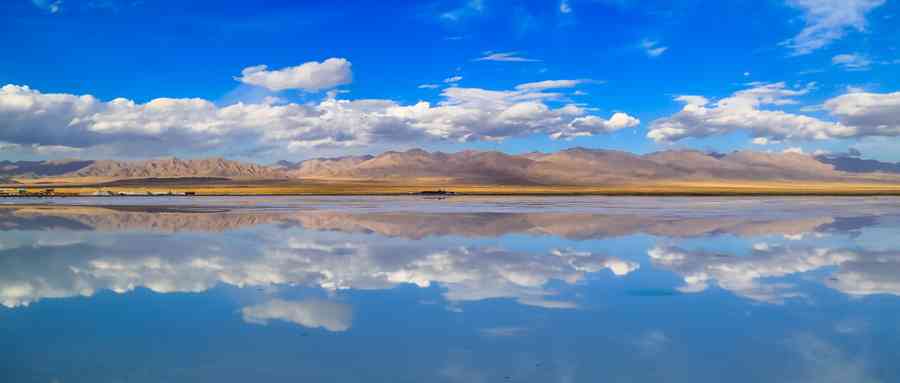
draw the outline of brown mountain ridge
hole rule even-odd
[[[187,159],[170,158],[136,161],[99,160],[95,161],[0,161],[0,178],[12,179],[41,178],[79,178],[88,177],[114,179],[169,178],[200,177],[263,180],[338,180],[379,181],[400,183],[425,180],[435,183],[450,183],[508,185],[588,185],[633,184],[668,181],[709,181],[732,180],[755,181],[839,181],[856,180],[898,182],[900,175],[890,172],[849,172],[846,167],[839,169],[830,161],[804,154],[737,151],[727,154],[708,153],[691,150],[670,150],[641,155],[615,150],[573,148],[551,153],[535,152],[517,155],[493,151],[430,152],[420,149],[384,152],[378,155],[350,156],[331,158],[318,158],[295,162],[284,161],[268,166],[219,158]]]
[[[377,156],[347,157],[303,161],[283,169],[288,177],[304,179],[341,179],[398,181],[418,179],[440,179],[461,183],[571,185],[630,184],[652,181],[715,180],[735,180],[762,181],[775,180],[834,181],[856,178],[856,173],[836,170],[834,166],[809,155],[794,153],[771,153],[748,151],[738,151],[724,155],[713,154],[690,150],[671,150],[642,155],[613,150],[573,148],[552,153],[535,152],[521,155],[513,155],[491,151],[464,151],[455,153],[429,152],[419,149],[402,152],[387,152]],[[896,175],[879,174],[887,180],[894,180]]]

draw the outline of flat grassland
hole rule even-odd
[[[792,182],[788,181],[717,181],[657,182],[630,184],[588,186],[455,184],[443,182],[414,181],[407,183],[350,180],[340,181],[306,180],[215,180],[207,182],[173,179],[156,180],[142,184],[140,180],[130,180],[124,184],[104,184],[108,180],[56,179],[51,182],[40,180],[18,180],[19,184],[2,186],[0,192],[9,195],[18,195],[20,189],[31,195],[53,189],[52,195],[63,196],[79,196],[119,194],[132,195],[163,195],[167,194],[224,195],[248,196],[255,195],[406,195],[429,191],[442,191],[468,195],[629,195],[678,196],[805,195],[868,196],[887,195],[900,196],[900,184],[874,183],[819,182],[815,181]]]

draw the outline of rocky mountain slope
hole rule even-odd
[[[73,172],[91,165],[94,161],[66,160],[53,160],[49,161],[0,161],[0,178],[15,177],[38,177],[57,176]]]
[[[34,161],[0,162],[0,178],[80,177],[95,177],[125,179],[134,178],[214,177],[233,178],[282,178],[286,176],[282,171],[266,166],[216,158],[183,160],[176,158],[135,161],[120,161],[110,160],[88,161],[69,160],[61,161]]]
[[[311,159],[298,162],[281,161],[274,165],[268,166],[216,158],[187,160],[171,158],[137,161],[6,161],[0,162],[0,179],[55,177],[95,177],[121,179],[206,177],[211,178],[326,180],[373,180],[403,183],[417,181],[478,184],[564,185],[634,184],[663,181],[830,181],[867,178],[900,182],[900,176],[893,172],[892,164],[863,159],[865,166],[850,166],[831,157],[816,157],[802,154],[738,151],[727,154],[707,153],[689,150],[671,150],[642,155],[613,150],[573,148],[552,153],[533,152],[516,156],[494,151],[429,152],[424,150],[390,151],[375,156],[369,155]]]
[[[347,157],[309,160],[297,164],[287,173],[294,178],[325,179],[329,178],[387,180],[443,179],[455,182],[507,184],[588,185],[593,184],[630,183],[650,181],[707,180],[836,180],[848,177],[850,173],[836,170],[833,165],[825,163],[811,156],[793,153],[767,153],[748,151],[739,151],[724,155],[712,154],[688,150],[666,151],[643,155],[611,150],[575,148],[552,153],[533,153],[514,155],[488,151],[466,151],[454,153],[432,152],[416,149],[403,152],[387,152],[377,156]]]
[[[223,158],[195,159],[184,160],[176,158],[167,158],[154,160],[136,161],[122,161],[104,160],[96,161],[85,167],[65,175],[70,176],[125,178],[138,178],[193,177],[260,178],[280,178],[285,175],[280,171],[266,166],[222,159]]]

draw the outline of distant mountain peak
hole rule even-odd
[[[281,178],[285,176],[279,171],[266,166],[218,158],[188,159],[184,160],[172,157],[158,159],[131,161],[122,161],[108,160],[96,161],[85,167],[64,175],[69,176],[83,176],[117,178],[162,178],[185,177],[215,177],[238,178]]]
[[[816,159],[822,162],[830,164],[834,166],[836,170],[854,173],[879,173],[900,174],[900,163],[885,162],[876,160],[859,158],[858,151],[856,153],[852,152],[848,154],[829,154],[816,156]]]

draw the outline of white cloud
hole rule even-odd
[[[606,120],[595,116],[589,116],[579,117],[573,120],[567,128],[551,134],[551,137],[556,139],[583,136],[590,136],[601,132],[608,133],[627,128],[637,127],[640,123],[640,120],[621,112],[617,112],[612,115],[610,119]]]
[[[802,154],[805,154],[804,150],[800,147],[790,147],[783,150],[782,153]]]
[[[345,304],[313,299],[298,301],[289,301],[274,299],[262,304],[246,307],[241,309],[243,320],[249,323],[265,325],[272,320],[277,320],[294,323],[301,326],[311,328],[323,328],[332,332],[342,332],[347,330],[351,327],[352,313],[351,307]]]
[[[25,156],[37,156],[38,158],[59,157],[65,157],[80,156],[84,154],[85,149],[73,147],[57,145],[46,145],[32,144],[28,145],[0,142],[0,149],[6,154],[14,157]]]
[[[420,89],[435,89],[440,87],[439,85],[435,84],[422,84],[417,87]]]
[[[838,65],[848,70],[867,70],[873,62],[868,57],[858,54],[840,54],[835,56],[831,60],[834,65]]]
[[[710,101],[706,98],[701,96],[691,95],[681,95],[674,98],[677,101],[683,102],[687,105],[699,106],[700,107],[707,105]]]
[[[105,148],[132,156],[169,154],[189,151],[195,154],[226,147],[253,150],[292,152],[308,148],[335,147],[357,147],[379,143],[409,142],[415,140],[447,140],[458,141],[495,140],[531,134],[546,134],[559,138],[600,133],[636,124],[638,120],[621,112],[610,120],[585,115],[582,109],[569,106],[553,108],[544,102],[561,99],[563,95],[544,91],[548,85],[533,83],[521,89],[505,91],[452,87],[441,92],[443,100],[435,106],[427,101],[405,106],[390,100],[369,99],[353,100],[336,99],[334,94],[316,104],[274,103],[245,104],[239,103],[220,107],[207,100],[160,98],[141,104],[121,97],[105,103],[90,95],[46,94],[24,86],[8,85],[0,88],[0,141],[12,144],[84,148]],[[458,76],[447,80],[453,82],[460,80]]]
[[[572,12],[572,9],[570,4],[568,0],[561,0],[559,4],[559,9],[560,13],[564,14],[568,14]]]
[[[330,58],[320,63],[314,61],[295,66],[270,71],[266,65],[259,65],[246,68],[242,70],[242,76],[235,79],[246,84],[260,86],[275,91],[294,89],[309,91],[316,91],[333,88],[340,85],[349,84],[352,80],[351,62],[343,58]]]
[[[458,75],[456,76],[449,77],[443,80],[444,83],[452,84],[460,81],[464,78],[463,77]]]
[[[475,61],[484,61],[507,62],[539,62],[542,60],[533,59],[520,56],[518,52],[485,52],[485,55],[479,58],[475,59]]]
[[[661,55],[669,49],[665,46],[660,46],[658,41],[646,39],[639,43],[641,47],[649,57],[657,57]]]
[[[32,0],[32,3],[36,6],[51,13],[57,13],[61,11],[63,2],[62,0]]]
[[[675,99],[686,103],[685,107],[677,114],[654,121],[647,136],[657,142],[674,141],[688,137],[703,137],[729,133],[741,130],[747,131],[754,138],[766,138],[767,142],[788,139],[819,139],[848,138],[866,135],[897,135],[896,122],[893,129],[886,125],[892,123],[890,119],[897,111],[878,109],[873,105],[878,102],[891,104],[890,95],[872,95],[861,101],[873,103],[872,108],[858,107],[855,113],[861,117],[857,119],[850,118],[847,112],[839,112],[839,105],[850,106],[848,96],[865,94],[855,93],[827,101],[826,106],[839,121],[835,122],[821,120],[813,117],[763,108],[797,104],[795,98],[806,94],[814,88],[812,82],[801,88],[789,88],[782,82],[769,84],[754,83],[752,87],[735,93],[710,105],[706,103],[706,98],[698,96],[680,96]],[[883,124],[870,127],[864,130],[861,119],[874,119]],[[866,98],[862,96],[853,100]]]
[[[439,15],[440,20],[454,23],[459,22],[468,17],[479,15],[485,12],[485,8],[483,0],[469,0],[461,7],[444,12]]]
[[[866,31],[866,14],[873,9],[884,4],[886,0],[787,0],[787,4],[802,11],[804,20],[806,25],[799,34],[782,42],[781,45],[785,46],[792,50],[792,55],[805,55],[823,47],[843,37],[848,29],[854,29],[858,31]]]
[[[448,88],[443,93],[446,99],[440,106],[445,109],[438,120],[429,115],[421,115],[432,126],[428,129],[433,132],[448,132],[453,128],[448,124],[456,121],[457,125],[476,124],[468,126],[480,128],[478,130],[466,129],[465,133],[451,136],[455,140],[494,139],[506,136],[513,131],[532,134],[539,133],[547,134],[556,139],[566,139],[578,136],[586,136],[608,132],[638,125],[640,120],[624,113],[615,113],[609,120],[594,116],[586,116],[581,108],[566,106],[556,109],[551,109],[542,101],[560,98],[559,94],[527,90],[505,91],[492,91],[474,88]]]
[[[546,81],[533,82],[521,84],[514,87],[518,90],[542,90],[549,89],[572,88],[584,83],[591,81],[589,80],[544,80]]]
[[[842,125],[852,126],[856,136],[885,136],[894,137],[900,135],[900,92],[888,93],[872,93],[857,90],[828,100],[823,105],[830,114],[838,119]]]

